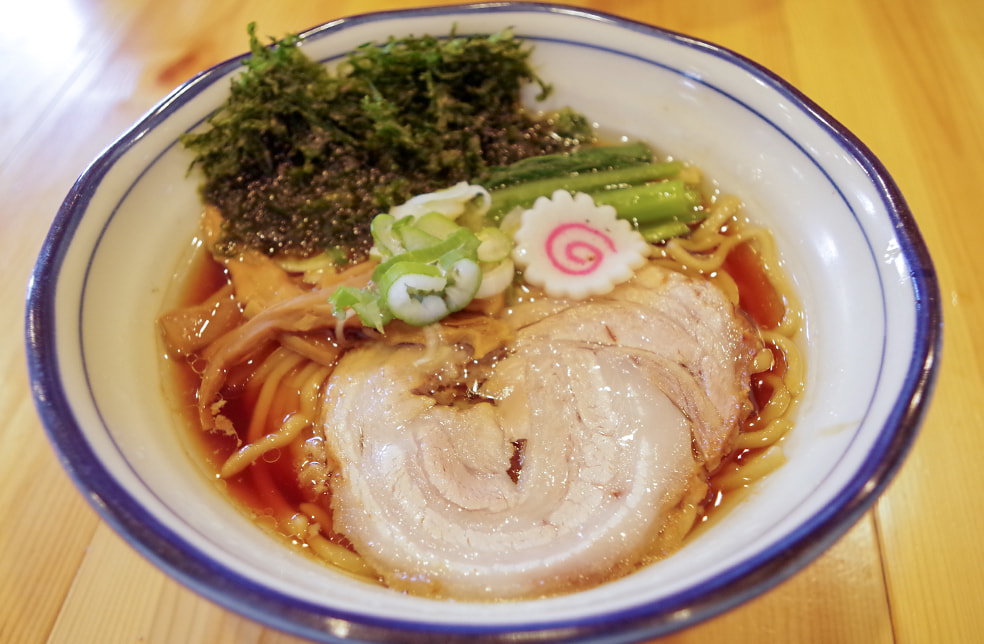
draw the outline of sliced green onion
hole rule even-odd
[[[370,226],[374,241],[373,255],[381,260],[373,272],[370,286],[364,289],[341,288],[331,298],[335,315],[341,319],[351,311],[356,312],[364,324],[378,328],[394,318],[416,325],[429,324],[467,306],[483,286],[499,286],[491,295],[508,286],[514,274],[510,256],[513,245],[511,237],[498,229],[481,226],[477,234],[439,212],[429,212],[419,216],[410,213],[398,218],[388,213],[377,215]],[[496,272],[495,279],[486,283],[485,272],[508,261],[509,265]]]
[[[391,263],[378,282],[379,293],[386,306],[393,316],[410,324],[420,326],[439,320],[449,313],[449,308],[444,298],[444,292],[448,284],[448,279],[437,266],[409,261]]]
[[[510,285],[515,276],[515,266],[513,260],[508,258],[496,264],[482,266],[482,280],[479,289],[475,294],[475,298],[487,298],[502,292]]]
[[[384,325],[392,319],[392,315],[381,306],[378,292],[347,286],[339,286],[328,299],[333,307],[335,316],[341,319],[346,318],[346,311],[351,310],[357,314],[364,325],[381,331]]]
[[[481,285],[483,273],[478,263],[471,259],[462,258],[452,264],[446,271],[448,285],[445,290],[444,299],[448,312],[456,312],[468,305],[474,298]]]
[[[440,285],[433,281],[428,284],[438,284],[429,288],[429,290],[439,290],[444,288],[446,281],[440,268],[435,265],[395,258],[396,261],[389,262],[377,268],[373,276],[374,282],[385,299],[388,290],[395,281],[409,275],[415,275],[430,279],[440,280]]]
[[[412,262],[424,265],[435,263],[454,251],[460,251],[468,255],[474,255],[479,243],[477,238],[470,230],[460,228],[446,239],[428,247],[402,253],[386,260],[374,269],[372,280],[377,284],[393,263],[404,262]]]
[[[393,226],[396,220],[392,215],[382,213],[373,218],[370,226],[370,230],[374,241],[375,247],[381,256],[388,257],[404,251],[401,241],[393,231]]]
[[[433,235],[415,226],[407,226],[398,232],[405,248],[409,251],[413,251],[425,249],[432,247],[441,242],[441,238]]]
[[[479,261],[487,263],[494,263],[499,262],[507,258],[511,254],[514,244],[512,238],[500,229],[493,227],[485,227],[476,234],[481,244],[477,247],[477,256]]]
[[[438,321],[449,313],[447,305],[441,296],[433,293],[421,296],[414,295],[411,290],[417,288],[417,282],[426,278],[415,275],[409,275],[398,279],[387,293],[387,300],[394,316],[407,323],[416,326],[423,326]]]
[[[432,212],[418,218],[413,222],[416,228],[433,236],[439,239],[445,239],[454,233],[460,227],[456,222],[437,212]]]

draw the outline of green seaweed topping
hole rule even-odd
[[[541,100],[551,89],[529,67],[530,49],[507,30],[493,35],[391,38],[383,44],[367,43],[345,57],[333,72],[303,53],[301,39],[292,35],[264,46],[251,23],[248,28],[251,56],[244,60],[244,71],[233,79],[229,98],[201,129],[182,136],[183,143],[195,154],[193,165],[204,173],[203,198],[223,211],[227,251],[244,246],[275,254],[304,256],[326,251],[339,252],[350,261],[364,260],[373,241],[368,227],[374,215],[417,195],[481,177],[491,168],[541,154],[563,152],[593,139],[587,120],[569,110],[536,119],[521,103],[522,87],[535,82]]]

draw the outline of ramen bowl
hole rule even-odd
[[[440,601],[414,597],[351,579],[297,553],[258,527],[222,495],[190,454],[165,390],[154,321],[199,224],[199,192],[178,136],[195,128],[225,99],[240,59],[220,64],[177,88],[84,171],[57,214],[30,284],[27,317],[29,365],[37,409],[66,470],[103,519],[148,559],[186,586],[218,604],[269,626],[317,641],[439,639],[443,641],[584,640],[631,641],[666,634],[732,608],[791,576],[833,543],[869,508],[898,469],[917,431],[933,384],[940,339],[939,293],[930,258],[899,190],[876,157],[831,116],[771,72],[728,50],[684,36],[604,14],[552,5],[497,3],[380,13],[337,20],[303,33],[307,55],[329,63],[363,43],[404,35],[491,32],[510,27],[534,47],[532,64],[555,88],[545,108],[570,105],[611,131],[640,139],[701,167],[724,191],[740,195],[750,218],[769,228],[806,313],[802,342],[808,377],[794,425],[781,446],[787,463],[752,485],[737,504],[687,541],[680,551],[627,577],[563,596],[499,603]]]

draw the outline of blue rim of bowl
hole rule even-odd
[[[930,257],[907,204],[882,163],[853,134],[803,94],[765,68],[730,50],[678,33],[606,13],[553,4],[499,2],[378,12],[339,19],[305,31],[303,38],[319,38],[356,25],[401,17],[430,17],[488,12],[563,14],[599,22],[684,45],[725,60],[757,78],[794,103],[834,138],[869,173],[898,229],[902,254],[910,267],[916,318],[914,353],[897,399],[870,455],[833,502],[775,546],[695,587],[642,606],[576,621],[527,625],[439,625],[371,617],[330,610],[263,588],[235,571],[214,563],[143,509],[99,462],[74,417],[61,384],[57,357],[50,352],[55,340],[54,302],[60,268],[74,231],[102,177],[143,134],[159,125],[174,106],[184,103],[240,65],[242,56],[214,66],[176,89],[92,163],[80,177],[58,211],[32,275],[28,293],[26,329],[29,374],[36,407],[63,467],[99,514],[138,551],[177,580],[217,604],[282,631],[320,641],[337,642],[398,637],[403,641],[439,636],[444,640],[505,641],[522,631],[524,639],[539,641],[567,640],[630,641],[664,635],[726,611],[771,588],[804,567],[847,531],[876,500],[899,468],[915,438],[935,383],[942,338],[942,318],[939,288]]]

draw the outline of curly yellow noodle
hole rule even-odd
[[[714,477],[716,490],[727,491],[743,487],[772,471],[784,461],[779,443],[792,426],[791,417],[796,398],[804,391],[805,367],[794,337],[801,331],[803,320],[799,301],[781,267],[774,240],[769,230],[751,225],[741,217],[741,201],[734,196],[723,195],[710,208],[711,212],[689,236],[670,240],[662,247],[662,257],[655,261],[691,276],[701,276],[716,284],[736,306],[739,300],[737,283],[722,267],[729,253],[741,243],[750,243],[761,259],[766,276],[784,302],[785,312],[776,328],[760,331],[764,344],[782,353],[786,368],[783,376],[770,373],[774,365],[772,351],[762,351],[755,357],[752,372],[763,375],[761,380],[772,390],[769,398],[748,422],[749,431],[741,432],[736,440],[736,450],[759,450],[723,467]]]
[[[763,382],[771,388],[773,392],[768,401],[762,406],[757,415],[757,425],[760,425],[771,422],[785,414],[788,410],[792,401],[792,396],[786,385],[784,379],[775,374],[768,374],[762,377]]]
[[[767,447],[776,443],[785,435],[792,426],[792,422],[787,418],[777,418],[772,421],[763,429],[751,432],[746,432],[740,433],[736,441],[735,447],[743,450]]]
[[[333,369],[312,361],[299,375],[294,381],[298,383],[297,390],[298,394],[296,407],[300,413],[312,419],[321,419],[322,393],[328,378],[332,374]],[[290,445],[290,451],[296,462],[302,463],[310,458],[305,449],[303,440],[298,440]]]
[[[311,550],[320,558],[335,566],[339,569],[361,579],[375,580],[376,576],[374,571],[365,562],[361,556],[333,542],[321,535],[316,526],[311,526],[306,536],[306,541]]]
[[[280,347],[275,350],[261,362],[249,377],[249,381],[246,387],[246,391],[255,392],[257,388],[261,388],[272,372],[282,367],[286,359],[291,358],[298,354],[284,347]]]
[[[298,509],[305,514],[298,513],[291,517],[288,523],[288,531],[295,537],[302,540],[311,551],[319,558],[336,567],[341,571],[362,580],[375,580],[376,576],[373,570],[365,563],[363,558],[341,545],[333,542],[321,534],[321,526],[330,524],[330,517],[320,506],[310,503],[301,503]]]
[[[723,236],[719,244],[714,248],[713,252],[707,255],[692,253],[679,240],[670,240],[665,247],[665,251],[670,258],[687,267],[694,269],[703,274],[708,274],[719,270],[727,256],[734,247],[745,240],[745,236],[740,234]]]
[[[769,280],[784,299],[786,307],[786,313],[776,329],[791,337],[801,330],[803,321],[801,306],[798,298],[784,271],[780,270],[778,256],[775,246],[774,238],[769,234],[761,231],[765,234],[757,235],[755,239],[760,256],[764,258],[764,267]]]
[[[787,366],[785,376],[783,380],[785,385],[794,397],[801,394],[805,386],[805,365],[800,353],[799,348],[793,337],[778,330],[767,330],[762,332],[763,339],[766,343],[775,347],[784,354]]]
[[[735,220],[742,204],[737,197],[726,195],[717,200],[710,208],[710,213],[688,237],[674,240],[692,252],[706,251],[718,245],[724,236],[722,232],[731,220]]]
[[[759,351],[756,355],[750,372],[755,374],[767,372],[774,366],[775,360],[773,353],[770,351]]]
[[[298,509],[309,517],[313,523],[324,525],[329,525],[331,521],[329,513],[321,506],[315,503],[303,502],[299,504]]]
[[[247,433],[247,437],[258,437],[241,447],[228,458],[222,466],[219,473],[220,478],[227,478],[240,472],[269,451],[289,444],[304,426],[299,426],[296,421],[288,426],[284,422],[276,432],[265,434],[264,430],[272,413],[272,403],[286,375],[300,364],[302,359],[291,351],[284,349],[277,349],[258,367],[246,389],[260,388]],[[309,420],[304,425],[310,425]],[[289,440],[284,439],[289,435]]]
[[[722,270],[715,273],[709,278],[711,282],[725,294],[731,304],[737,307],[739,302],[739,290],[737,285],[733,278]]]
[[[317,418],[318,396],[320,392],[323,378],[319,379],[319,375],[325,373],[326,369],[316,362],[309,360],[302,368],[298,369],[289,380],[289,387],[293,395],[289,397],[288,401],[290,408],[285,412],[298,411],[311,418]]]
[[[228,478],[237,474],[268,452],[289,445],[299,435],[301,431],[312,424],[310,419],[300,414],[293,414],[276,431],[265,435],[260,439],[242,447],[226,460],[220,471],[220,478]]]
[[[251,378],[250,385],[261,387],[250,422],[249,436],[258,436],[268,424],[278,423],[281,418],[288,418],[276,430],[248,443],[230,456],[220,469],[220,478],[227,478],[240,472],[268,452],[283,447],[296,448],[294,439],[318,416],[321,389],[331,370],[316,362],[308,360],[288,349],[278,348],[266,359]],[[273,403],[279,399],[279,406]]]
[[[332,370],[324,367],[320,367],[313,372],[306,380],[300,392],[301,411],[312,418],[316,418],[320,416],[319,410],[321,405],[321,392],[324,384]]]
[[[751,242],[764,260],[764,268],[770,281],[785,301],[786,313],[777,328],[789,335],[793,335],[799,331],[802,325],[802,317],[799,302],[784,272],[780,270],[774,239],[766,229],[748,226],[737,219],[740,203],[736,197],[724,196],[714,205],[711,213],[690,236],[671,240],[664,245],[663,253],[679,266],[684,273],[711,276],[711,280],[718,280],[724,273],[720,270],[729,252],[742,242]],[[722,280],[724,292],[732,297],[736,289]],[[723,230],[730,227],[736,229],[730,234],[723,234]]]
[[[251,440],[263,435],[270,418],[272,402],[280,387],[282,378],[300,363],[302,358],[293,352],[278,349],[267,359],[266,363],[275,363],[266,377],[260,381],[262,383],[259,395],[255,404],[246,436]],[[257,382],[256,377],[251,382]]]
[[[724,467],[715,477],[715,487],[721,492],[726,493],[747,487],[750,483],[763,478],[774,471],[786,462],[785,456],[780,445],[774,444],[753,457],[747,458],[739,463],[731,463]]]

